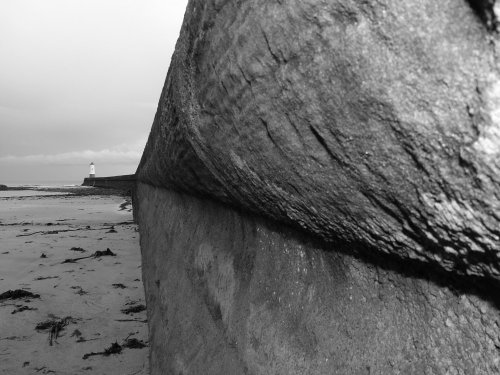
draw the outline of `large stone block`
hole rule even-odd
[[[192,375],[253,374],[293,375],[316,374],[327,375],[406,374],[459,374],[476,375],[499,374],[500,367],[498,323],[500,319],[498,305],[470,286],[458,284],[445,276],[439,278],[425,270],[417,271],[410,265],[387,262],[373,263],[338,253],[336,247],[319,244],[307,236],[209,201],[142,184],[139,188],[139,217],[143,258],[143,275],[147,298],[152,374]]]
[[[152,131],[137,175],[144,183],[213,198],[291,225],[331,243],[349,242],[353,251],[390,254],[402,260],[416,260],[450,272],[498,280],[500,276],[500,192],[500,84],[497,59],[498,47],[494,2],[488,1],[307,0],[253,1],[190,0]]]
[[[500,357],[498,283],[500,279],[500,87],[497,9],[494,0],[238,0],[190,0],[146,149],[137,172],[139,184],[137,198],[150,329],[152,374],[468,374],[498,374]]]

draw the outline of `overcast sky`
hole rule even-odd
[[[134,173],[148,136],[188,0],[0,0],[0,183],[16,182],[79,181],[88,173],[88,163],[95,162],[97,176]]]

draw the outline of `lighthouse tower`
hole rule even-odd
[[[95,176],[95,166],[93,162],[91,162],[90,165],[90,172],[89,176],[90,178],[94,178]]]

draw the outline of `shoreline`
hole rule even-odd
[[[117,189],[86,186],[79,185],[71,186],[18,186],[16,187],[4,185],[6,188],[0,191],[29,191],[52,192],[57,192],[66,193],[69,195],[81,196],[94,195],[102,195],[106,196],[111,195],[121,195],[119,196],[129,195],[126,190]]]

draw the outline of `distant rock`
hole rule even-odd
[[[8,190],[8,186],[0,184],[0,191],[4,190]]]

